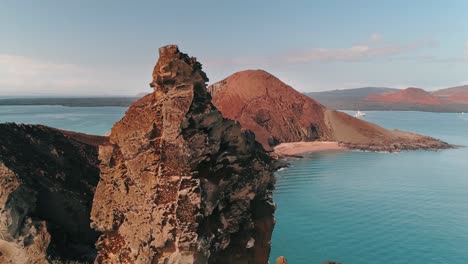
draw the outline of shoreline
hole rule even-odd
[[[403,142],[388,144],[355,144],[332,141],[319,141],[303,142],[305,141],[296,142],[282,143],[274,147],[273,153],[280,158],[303,158],[302,155],[312,153],[331,151],[353,151],[376,152],[394,153],[404,151],[414,151],[418,150],[431,151],[436,151],[459,148],[465,146],[453,145],[428,137],[422,137],[422,140],[415,140],[415,142],[409,143]]]
[[[301,155],[309,153],[321,152],[328,151],[349,151],[350,149],[342,145],[338,142],[330,141],[316,141],[306,142],[302,141],[299,142],[282,143],[274,147],[274,153],[281,157],[302,157]]]

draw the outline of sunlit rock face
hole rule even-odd
[[[95,243],[99,234],[90,228],[90,214],[94,192],[99,179],[98,156],[98,145],[107,141],[106,137],[92,136],[59,130],[43,126],[10,124],[0,124],[0,263],[48,263],[52,261],[62,262],[71,261],[77,263],[93,261],[96,255]]]
[[[177,46],[171,45],[160,48],[158,61],[154,69],[152,85],[154,92],[142,98],[131,106],[123,118],[112,129],[109,144],[100,147],[99,156],[101,163],[101,178],[96,191],[91,215],[92,227],[103,233],[97,243],[98,254],[96,263],[267,263],[270,249],[270,242],[274,221],[273,217],[274,207],[271,195],[274,179],[271,172],[271,160],[251,132],[243,132],[239,124],[231,120],[225,119],[211,103],[211,97],[206,89],[207,78],[199,62],[178,50]]]

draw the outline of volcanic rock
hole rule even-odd
[[[238,121],[244,129],[253,131],[257,139],[266,150],[272,150],[274,146],[283,143],[305,141],[335,141],[348,148],[375,151],[394,151],[418,149],[442,149],[452,147],[446,143],[429,137],[411,133],[393,130],[388,130],[369,122],[352,117],[345,113],[326,108],[311,98],[298,92],[272,75],[262,70],[248,70],[236,73],[221,81],[216,83],[208,88],[213,97],[213,103],[222,113],[227,118]]]
[[[178,50],[177,46],[171,45],[160,48],[158,61],[154,69],[151,85],[155,92],[145,96],[130,107],[123,118],[112,128],[109,145],[100,146],[101,178],[96,191],[91,217],[93,228],[102,233],[97,244],[98,254],[96,263],[267,263],[270,249],[270,242],[274,221],[273,217],[274,207],[271,194],[274,181],[270,159],[252,133],[243,131],[238,123],[223,118],[221,114],[211,103],[211,97],[206,89],[207,78],[200,63]]]
[[[288,264],[288,263],[285,257],[283,256],[281,256],[276,259],[276,264]]]
[[[92,136],[71,132],[63,131],[43,126],[9,124],[0,124],[0,263],[47,263],[52,260],[63,261],[81,261],[88,262],[93,260],[96,253],[94,247],[98,234],[90,228],[90,213],[94,191],[99,179],[98,156],[98,150],[97,145],[107,141],[105,137]]]
[[[268,150],[279,143],[286,142],[308,141],[329,138],[331,133],[325,122],[324,112],[326,108],[310,98],[296,91],[272,75],[262,70],[248,70],[233,74],[224,80],[208,87],[213,97],[213,103],[222,113],[226,117],[240,122],[243,128],[248,129],[254,132],[258,141]]]

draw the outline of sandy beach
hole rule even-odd
[[[277,155],[285,157],[286,156],[297,156],[302,154],[316,152],[334,150],[347,150],[347,148],[339,145],[338,142],[326,141],[315,141],[311,142],[300,142],[282,143],[278,145],[274,148],[274,151]]]

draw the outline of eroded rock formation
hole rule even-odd
[[[95,257],[95,251],[94,247],[98,234],[90,228],[90,222],[89,218],[94,191],[99,179],[98,159],[98,150],[97,145],[107,141],[105,137],[91,136],[49,128],[44,126],[5,124],[0,125],[0,263],[47,263],[52,260],[65,261],[92,261]]]
[[[178,50],[177,46],[172,45],[160,48],[158,61],[154,69],[152,85],[154,93],[147,95],[132,105],[123,118],[111,129],[110,144],[100,147],[101,179],[97,188],[91,216],[93,228],[103,233],[97,244],[98,254],[96,262],[101,263],[267,263],[270,247],[271,234],[274,223],[273,216],[274,206],[271,195],[273,180],[269,158],[250,132],[242,132],[240,125],[234,121],[225,119],[211,103],[211,97],[206,89],[207,78],[199,62]]]

